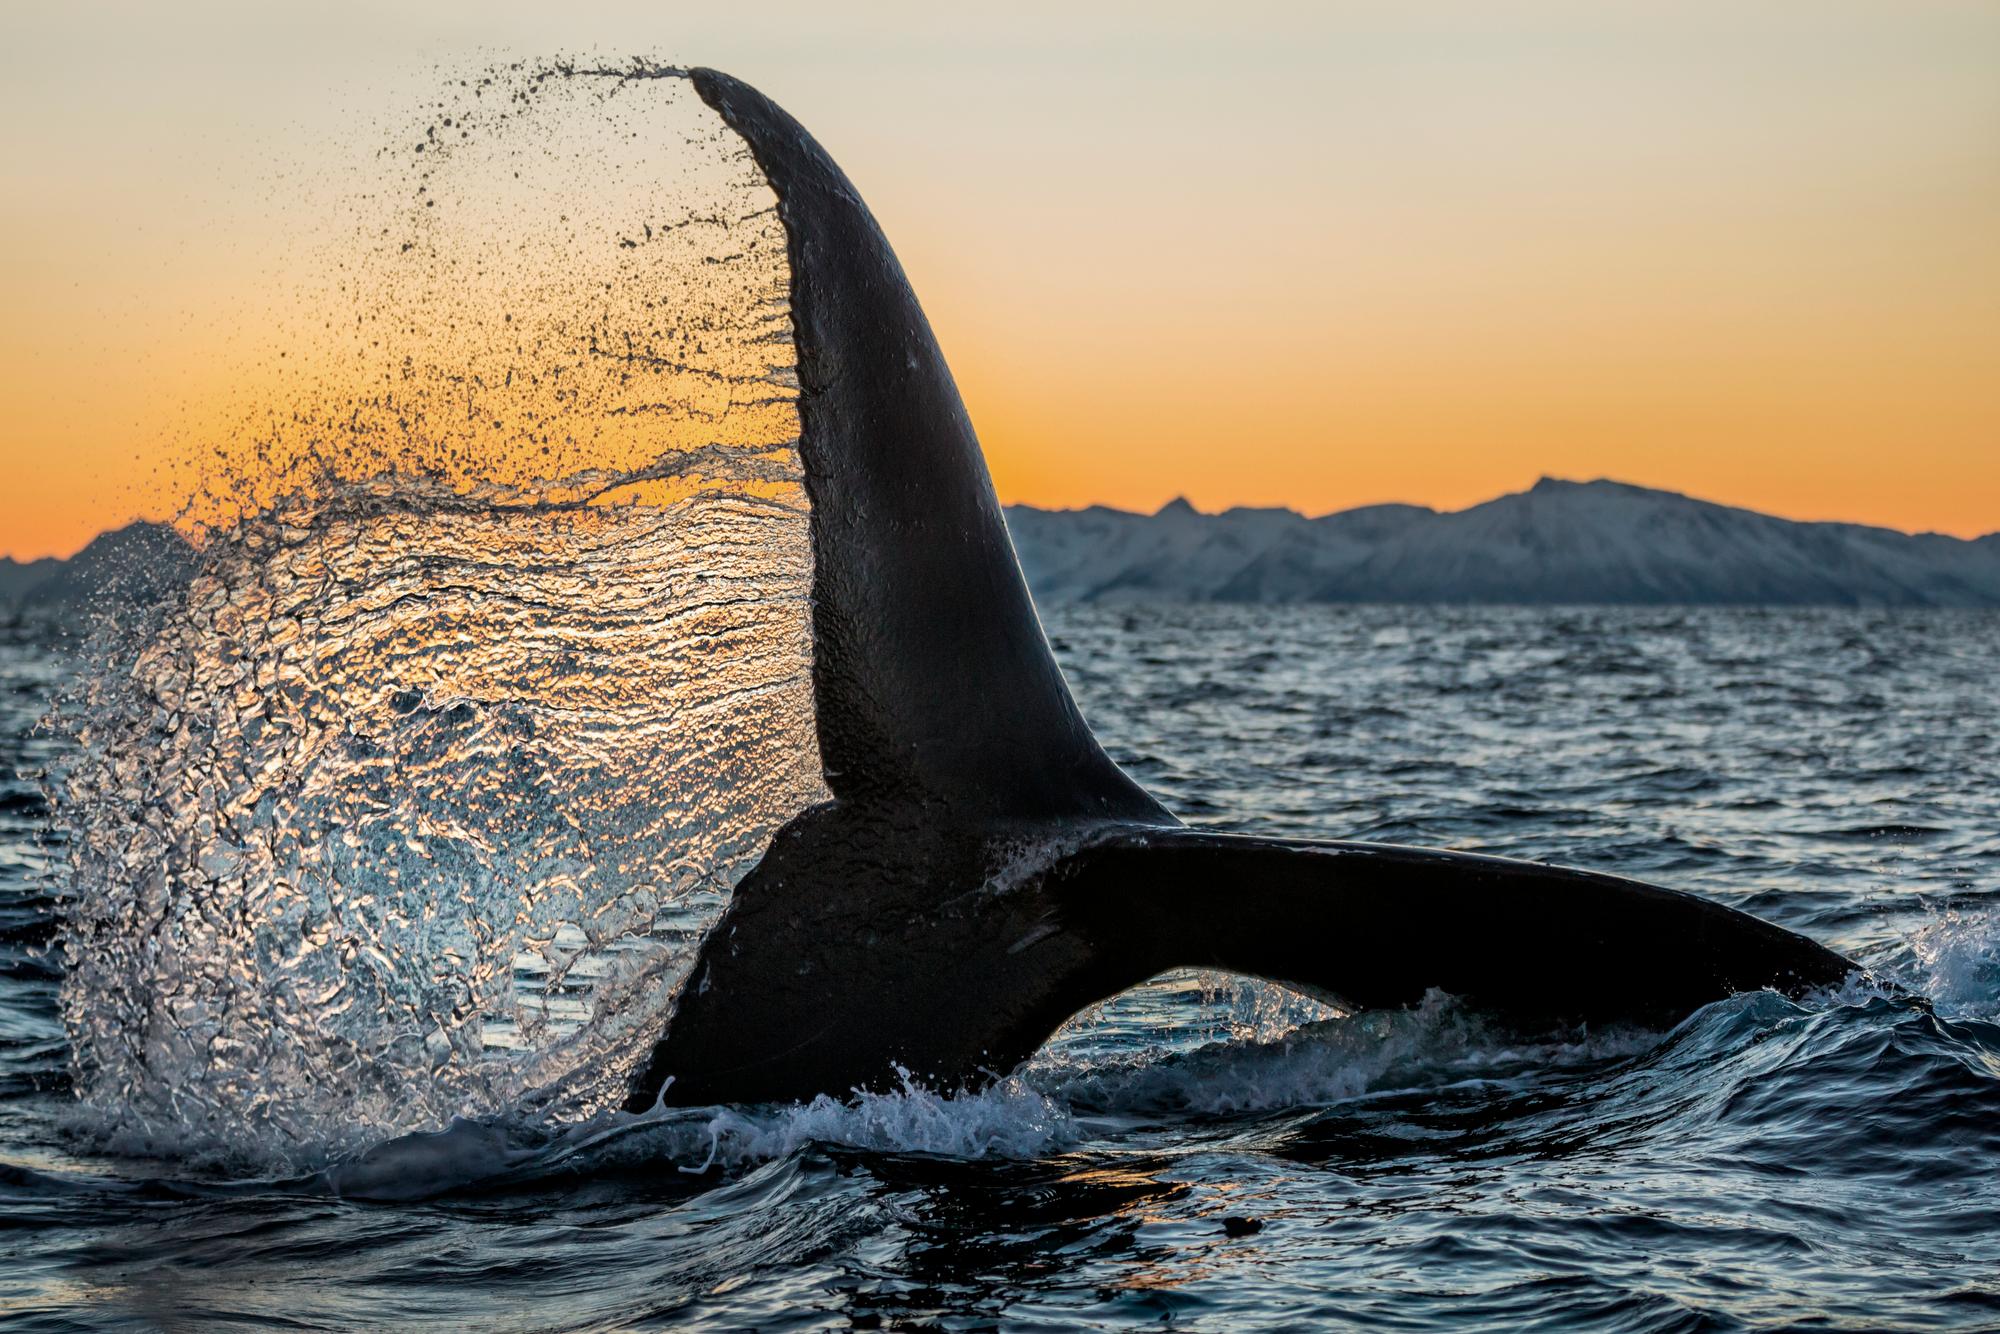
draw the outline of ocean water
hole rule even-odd
[[[1440,995],[1413,1011],[1338,1017],[1266,986],[1176,974],[1075,1021],[1027,1070],[976,1096],[920,1090],[791,1108],[734,1107],[550,1125],[506,1117],[372,1150],[331,1135],[322,1162],[279,1165],[252,1145],[177,1152],[157,1112],[150,1139],[74,1096],[51,889],[61,856],[37,779],[75,743],[37,724],[70,668],[33,635],[0,635],[0,1326],[25,1329],[285,1327],[294,1329],[1531,1327],[1629,1329],[2000,1328],[2000,615],[1869,611],[1177,607],[1045,609],[1046,625],[1083,708],[1115,757],[1193,824],[1443,845],[1590,866],[1707,893],[1827,941],[1868,965],[1875,981],[1799,1004],[1764,993],[1710,1005],[1670,1032],[1504,1032]]]

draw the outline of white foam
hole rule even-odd
[[[459,1121],[439,1132],[401,1136],[348,1158],[320,1174],[323,1185],[345,1198],[412,1200],[518,1174],[539,1175],[618,1162],[667,1163],[690,1175],[740,1169],[790,1156],[810,1144],[838,1145],[881,1152],[933,1154],[968,1160],[1033,1158],[1064,1149],[1078,1137],[1074,1121],[1063,1101],[1016,1076],[979,1092],[942,1094],[921,1085],[905,1071],[899,1071],[900,1088],[888,1093],[857,1093],[844,1100],[823,1095],[808,1103],[766,1107],[654,1108],[643,1114],[609,1112],[550,1136],[548,1129],[523,1123]]]
[[[1931,912],[1928,920],[1909,937],[1908,946],[1914,961],[1912,988],[1929,997],[1937,1008],[1950,1017],[2000,1018],[2000,910],[1990,909],[1949,909]]]
[[[699,1164],[684,1164],[685,1170],[702,1171],[716,1164],[733,1166],[785,1156],[812,1142],[881,1151],[934,1154],[967,1159],[1035,1157],[1069,1145],[1077,1134],[1066,1104],[1015,1076],[979,1092],[941,1094],[916,1082],[906,1071],[898,1071],[902,1087],[888,1094],[862,1093],[844,1101],[822,1095],[805,1104],[773,1110],[714,1109],[702,1128],[707,1138],[707,1154]]]

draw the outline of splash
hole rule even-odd
[[[1268,996],[1257,1002],[1276,1035],[1201,1041],[1205,1026],[1164,1022],[1167,1010],[1182,1008],[1203,979],[1189,975],[1129,992],[1088,1024],[1072,1026],[1025,1067],[981,1090],[939,1091],[901,1071],[898,1088],[784,1105],[652,1109],[639,1115],[613,1110],[565,1127],[518,1117],[496,1123],[461,1121],[440,1132],[397,1139],[336,1163],[318,1182],[340,1196],[376,1199],[424,1199],[471,1185],[539,1181],[560,1175],[668,1167],[691,1176],[732,1174],[827,1144],[879,1153],[939,1155],[964,1160],[1024,1160],[1066,1152],[1091,1138],[1087,1124],[1099,1118],[1141,1125],[1190,1115],[1221,1120],[1278,1111],[1316,1111],[1381,1095],[1474,1086],[1518,1089],[1557,1070],[1600,1065],[1661,1050],[1662,1034],[1634,1029],[1511,1034],[1438,991],[1410,1010],[1370,1012],[1347,1020],[1283,1024],[1276,1016],[1294,1002]],[[1097,1050],[1092,1034],[1120,1022],[1120,1009],[1144,1011],[1161,1034],[1154,1042],[1117,1041]],[[1215,1025],[1226,1025],[1237,1004],[1210,990],[1200,1000]]]
[[[251,402],[202,445],[208,467],[186,515],[203,530],[202,564],[190,587],[149,621],[99,641],[95,669],[57,710],[79,756],[54,785],[67,845],[64,1007],[78,1091],[110,1142],[226,1152],[304,1168],[362,1143],[527,1105],[554,1119],[589,1117],[614,1102],[660,1029],[699,936],[782,821],[823,797],[810,688],[810,520],[800,472],[785,244],[773,197],[743,145],[671,70],[515,67],[464,81],[381,158],[381,187],[353,198],[340,243],[301,261],[301,285],[274,302],[272,351],[244,377]]]
[[[1957,1018],[2000,1019],[2000,910],[1948,908],[1934,912],[1908,938],[1908,948],[1914,965],[1911,969],[1913,989],[1929,997],[1941,1012]]]
[[[319,1175],[318,1185],[347,1198],[386,1200],[426,1199],[477,1183],[538,1180],[565,1173],[598,1173],[616,1166],[669,1166],[688,1176],[726,1173],[789,1157],[811,1145],[835,1145],[877,1152],[934,1154],[962,1159],[1026,1159],[1061,1151],[1078,1140],[1076,1125],[1061,1099],[1017,1076],[975,1092],[939,1093],[901,1072],[900,1088],[888,1093],[859,1093],[845,1100],[822,1095],[807,1103],[779,1106],[680,1109],[657,1107],[642,1115],[612,1111],[553,1132],[547,1124],[458,1121],[440,1131],[406,1136],[335,1164]]]

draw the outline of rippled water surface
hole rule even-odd
[[[257,1151],[141,1156],[73,1092],[47,876],[64,851],[37,837],[47,817],[35,774],[72,744],[34,726],[66,672],[60,655],[25,633],[0,646],[0,1322],[23,1328],[266,1326],[305,1328],[903,1327],[1584,1326],[1624,1329],[1792,1326],[2000,1328],[2000,616],[1853,612],[1053,607],[1045,619],[1082,705],[1115,756],[1193,823],[1435,844],[1587,865],[1708,893],[1824,939],[1867,963],[1885,983],[1799,1004],[1756,994],[1709,1007],[1672,1032],[1503,1033],[1439,996],[1413,1012],[1330,1019],[1281,992],[1170,976],[1077,1023],[1019,1077],[978,1097],[907,1093],[798,1108],[716,1108],[553,1131],[520,1117],[360,1156],[329,1132],[330,1170],[282,1170]]]

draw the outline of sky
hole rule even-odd
[[[389,125],[417,125],[440,84],[497,60],[565,53],[714,65],[756,84],[810,127],[858,185],[900,254],[957,376],[1003,500],[1054,506],[1287,505],[1311,514],[1385,500],[1458,508],[1551,476],[1621,478],[1786,515],[1977,535],[2000,527],[2000,4],[1947,0],[1540,3],[1089,4],[571,3],[82,3],[0,9],[0,555],[68,554],[104,527],[175,506],[160,459],[185,441],[205,398],[234,393],[241,314],[284,277],[331,163],[361,160]]]

